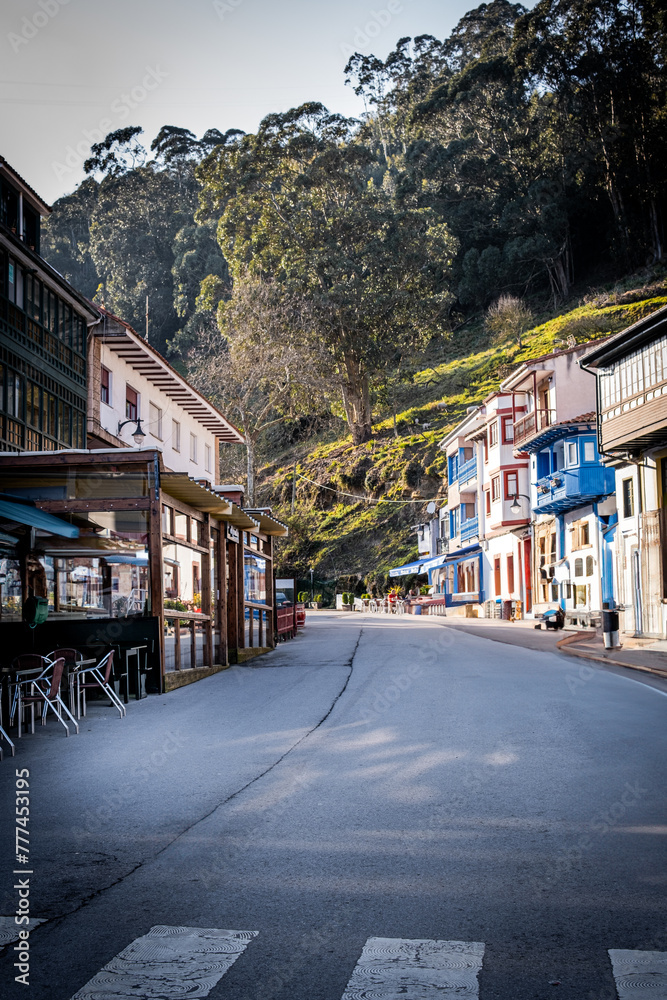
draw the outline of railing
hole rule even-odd
[[[459,473],[458,478],[459,486],[468,482],[475,478],[477,474],[477,461],[476,456],[474,456],[459,467]]]
[[[514,446],[516,450],[522,444],[530,439],[543,430],[556,422],[556,411],[548,409],[538,409],[527,414],[514,423]]]
[[[464,521],[461,524],[461,531],[460,536],[462,541],[468,540],[478,535],[479,531],[478,522],[478,516],[474,516],[474,517]]]

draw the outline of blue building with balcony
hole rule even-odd
[[[531,456],[531,488],[538,563],[539,581],[552,601],[557,597],[558,602],[572,619],[590,623],[605,604],[614,602],[613,555],[614,537],[617,520],[615,500],[615,474],[613,468],[603,465],[598,449],[594,414],[586,414],[577,419],[553,423],[543,427],[520,447]],[[542,542],[550,520],[555,520],[556,540],[555,557],[553,549]]]

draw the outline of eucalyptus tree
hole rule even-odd
[[[313,103],[265,118],[256,134],[240,136],[216,148],[197,170],[203,186],[199,218],[218,218],[218,240],[235,282],[245,273],[270,279],[287,294],[295,294],[309,300],[312,327],[303,333],[304,349],[315,343],[325,346],[341,387],[346,416],[355,444],[372,437],[370,388],[389,366],[398,346],[414,345],[445,329],[451,298],[448,275],[455,244],[445,225],[430,208],[420,206],[397,185],[384,185],[386,165],[376,151],[355,139],[356,122],[328,112],[321,104]]]

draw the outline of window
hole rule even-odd
[[[175,519],[174,536],[184,541],[189,541],[189,519],[187,515],[177,512],[175,514]]]
[[[138,393],[128,385],[126,385],[126,400],[125,417],[129,420],[138,420]]]
[[[572,529],[572,549],[575,550],[588,546],[590,543],[590,527],[588,521],[578,521],[573,524]]]
[[[498,440],[498,428],[497,421],[493,421],[493,422],[489,424],[488,435],[489,447],[497,446]]]
[[[592,576],[594,573],[594,559],[592,555],[586,556],[586,576]]]
[[[454,538],[456,536],[460,534],[460,507],[455,507],[450,513],[450,537]]]
[[[584,461],[589,462],[594,462],[596,459],[595,449],[595,445],[593,441],[584,441]]]
[[[503,443],[512,443],[514,439],[514,428],[511,416],[504,416],[502,419],[502,425]]]
[[[162,530],[164,534],[171,535],[173,536],[174,532],[174,526],[173,522],[174,512],[172,508],[163,504],[162,507]]]
[[[206,444],[205,447],[205,471],[210,473],[212,470],[212,451],[210,445]]]
[[[151,402],[149,405],[149,429],[152,435],[159,440],[162,440],[162,409]]]
[[[574,560],[574,573],[575,577],[579,577],[583,576],[583,560],[580,556]]]
[[[510,499],[514,497],[518,494],[518,473],[515,471],[505,473],[505,499]]]
[[[181,448],[181,426],[179,421],[172,419],[172,447],[175,452],[180,452]]]
[[[514,573],[514,559],[513,555],[507,555],[507,570],[508,590],[509,596],[513,593],[515,588]]]
[[[633,478],[627,478],[622,481],[623,511],[623,517],[628,518],[634,516],[635,511],[634,494],[634,482]]]
[[[111,372],[103,366],[101,368],[100,395],[101,402],[111,406]]]
[[[494,476],[491,481],[491,488],[492,500],[496,501],[500,499],[500,476]]]
[[[577,464],[577,446],[576,442],[568,442],[566,445],[567,463],[569,466],[573,466]]]
[[[190,432],[190,461],[197,463],[197,436]]]
[[[485,506],[486,514],[490,516],[491,510],[491,494],[490,490],[485,490]]]

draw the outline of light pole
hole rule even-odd
[[[135,444],[140,445],[142,444],[145,437],[145,433],[141,425],[141,418],[136,419],[128,419],[122,422],[119,421],[117,432],[118,437],[123,427],[129,423],[133,423],[136,425],[133,437]]]
[[[310,567],[309,571],[310,575],[311,589],[311,602],[315,601],[314,600],[314,568]]]
[[[522,498],[528,500],[530,504],[530,497],[523,494],[517,493],[512,496],[513,501],[510,507],[510,511],[514,514],[520,513],[521,509],[521,505],[519,502],[519,498]]]

